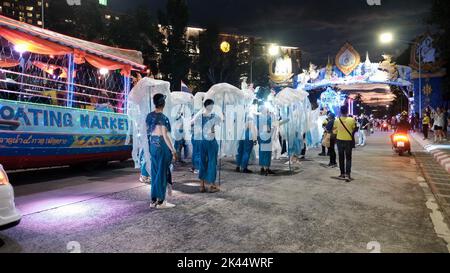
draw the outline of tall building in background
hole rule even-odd
[[[38,26],[43,26],[43,21],[42,17],[45,13],[49,6],[49,0],[5,0],[0,2],[0,14],[19,21],[24,22]]]
[[[234,44],[237,46],[232,50],[237,50],[237,60],[241,78],[246,77],[250,80],[252,80],[252,73],[254,62],[265,58],[269,63],[268,49],[271,44],[266,41],[262,38],[245,35],[221,33],[220,36],[220,40],[229,42]],[[192,59],[192,62],[195,63],[200,54],[199,43],[200,35],[208,29],[190,26],[187,27],[185,37],[186,49]],[[280,46],[280,55],[288,55],[292,61],[292,73],[299,73],[300,71],[301,49],[298,47]],[[188,80],[192,83],[200,80],[199,75],[191,70],[188,76]],[[167,33],[160,24],[159,28],[160,32],[166,37],[165,43],[167,43]],[[219,50],[219,44],[218,46],[217,50]]]
[[[52,1],[66,1],[64,0],[0,0],[0,15],[2,15],[16,20],[34,25],[39,27],[43,26],[44,22],[43,17],[46,18],[49,6],[52,5]],[[94,1],[99,5],[102,15],[101,15],[106,24],[110,22],[120,20],[120,14],[109,9],[107,0],[81,0],[81,4],[82,6],[84,1]],[[74,18],[61,18],[61,20],[65,20],[68,22],[74,21]],[[77,5],[71,5],[67,4],[67,8],[75,8]],[[44,4],[44,10],[42,5]]]

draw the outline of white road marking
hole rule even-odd
[[[427,208],[431,210],[430,217],[432,221],[435,231],[439,238],[442,238],[447,244],[447,248],[450,254],[450,230],[448,226],[445,222],[444,217],[436,200],[428,185],[423,177],[418,177],[419,184],[423,190],[427,200],[426,204]]]

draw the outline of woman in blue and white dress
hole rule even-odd
[[[175,206],[166,202],[166,192],[168,184],[172,184],[172,176],[170,168],[172,161],[176,161],[177,157],[177,154],[170,135],[171,127],[169,119],[163,114],[166,96],[160,94],[156,94],[153,99],[156,110],[152,112],[148,115],[146,120],[148,131],[150,148],[151,164],[151,206],[153,208],[171,208]]]
[[[222,120],[217,114],[213,113],[214,101],[209,99],[204,102],[204,110],[195,116],[193,122],[195,127],[201,126],[202,130],[200,145],[200,155],[199,178],[201,182],[200,192],[206,192],[206,184],[209,184],[209,193],[214,193],[220,191],[220,188],[216,185],[217,173],[217,162],[219,147],[216,137],[216,127],[220,125]]]

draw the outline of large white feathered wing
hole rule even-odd
[[[135,163],[135,168],[140,168],[145,162],[147,171],[150,173],[150,168],[151,164],[147,131],[146,119],[149,113],[153,111],[155,107],[152,101],[153,96],[157,94],[162,94],[167,96],[166,103],[165,114],[169,115],[171,106],[170,91],[170,83],[150,78],[144,78],[137,83],[130,92],[127,111],[131,126],[127,142],[129,143],[130,135],[131,135],[133,142],[132,156]]]

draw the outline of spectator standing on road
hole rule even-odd
[[[434,141],[437,142],[442,142],[444,137],[443,128],[445,124],[445,116],[441,108],[438,107],[436,111],[433,112],[434,121],[433,126],[435,136],[434,137]]]
[[[359,142],[357,146],[365,146],[368,132],[368,129],[370,124],[368,118],[363,114],[361,114],[359,121]]]
[[[449,111],[448,106],[447,108],[444,112],[444,119],[443,136],[444,140],[447,141],[448,133],[449,119],[450,115],[449,117]]]
[[[322,142],[327,132],[327,129],[326,128],[329,122],[328,116],[327,119],[324,120],[322,124],[323,130],[324,128],[324,133],[322,137]],[[321,156],[327,156],[326,149],[326,147],[322,145],[322,152],[318,155]]]
[[[337,130],[334,128],[335,116],[333,113],[330,113],[328,117],[328,123],[326,127],[326,130],[329,135],[330,133],[330,147],[328,148],[328,152],[330,159],[329,165],[328,166],[332,168],[336,167],[337,165],[336,157],[337,157],[335,149],[336,144],[337,140]]]
[[[422,121],[422,129],[424,136],[424,140],[427,140],[429,136],[429,132],[431,121],[429,114],[430,113],[425,112],[424,115],[424,117]]]
[[[356,130],[356,122],[354,118],[348,117],[348,106],[341,106],[341,117],[335,120],[333,129],[337,131],[337,142],[339,158],[339,163],[341,174],[339,177],[341,179],[345,179],[349,183],[352,179],[351,175],[352,163],[352,152],[355,147],[355,143],[354,134]]]

